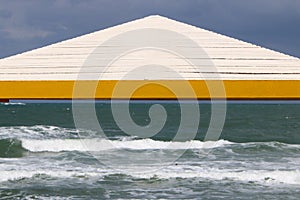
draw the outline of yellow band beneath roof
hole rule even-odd
[[[77,81],[77,83],[82,91],[76,98],[83,99],[88,99],[92,98],[99,99],[124,99],[128,98],[135,99],[174,99],[179,98],[186,99],[193,98],[196,96],[191,96],[189,92],[185,93],[186,81],[180,80],[158,80],[154,81],[146,80],[124,80],[120,81],[114,80],[101,80],[100,82],[92,81]],[[201,80],[189,80],[188,82],[192,87],[198,99],[223,99],[225,95],[214,93],[212,97],[207,86],[208,84],[210,88],[223,82],[227,99],[282,99],[286,100],[293,99],[300,99],[300,80],[231,80],[217,81],[211,80],[207,81]],[[0,99],[73,99],[73,89],[75,81],[0,81]],[[132,88],[137,84],[143,86],[136,90],[131,96],[126,92],[126,88]],[[88,92],[85,92],[85,88],[98,84],[97,90],[92,95]],[[166,84],[176,88],[177,91],[181,90],[180,94],[176,96],[173,92],[162,85],[167,85]],[[124,88],[124,93],[119,93],[112,96],[115,87],[118,82],[118,87]]]

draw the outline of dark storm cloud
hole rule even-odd
[[[300,57],[300,40],[298,36],[300,35],[300,1],[296,0],[190,0],[183,1],[177,0],[107,0],[103,1],[95,0],[88,0],[84,1],[74,0],[41,1],[31,0],[23,1],[19,0],[3,1],[0,0],[0,57],[3,57],[34,48],[40,47],[51,43],[73,37],[135,19],[154,14],[158,14],[201,27],[267,47]]]

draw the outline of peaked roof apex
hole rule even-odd
[[[167,17],[159,15],[151,15],[144,17],[145,18],[167,18]]]

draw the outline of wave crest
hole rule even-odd
[[[47,151],[50,152],[73,151],[84,151],[82,152],[91,151],[97,151],[116,150],[120,149],[141,150],[167,149],[171,150],[188,149],[208,149],[212,148],[221,147],[228,144],[232,144],[230,141],[221,140],[214,142],[203,142],[194,140],[185,142],[173,142],[157,141],[150,139],[135,139],[133,140],[128,137],[124,137],[123,139],[119,140],[97,139],[66,139],[64,140],[60,139],[44,140],[40,140],[22,139],[22,147],[32,152],[43,152]]]

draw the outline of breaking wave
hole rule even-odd
[[[130,140],[126,139],[126,141],[122,140],[95,139],[67,139],[63,140],[59,139],[47,140],[32,140],[22,139],[22,147],[32,152],[42,152],[47,151],[51,152],[70,151],[101,151],[119,149],[141,150],[156,149],[174,149],[172,150],[181,149],[206,149],[220,147],[231,143],[227,141],[222,140],[215,142],[187,141],[189,142],[169,142],[157,141],[150,139],[140,139]]]
[[[227,181],[231,180],[252,183],[257,183],[270,185],[275,184],[283,184],[300,185],[300,170],[287,171],[283,171],[275,170],[271,171],[259,170],[235,171],[230,171],[222,169],[209,169],[209,170],[199,167],[193,167],[194,170],[188,171],[184,168],[187,166],[176,166],[176,169],[168,168],[162,171],[160,171],[154,174],[139,174],[130,172],[122,174],[116,174],[115,172],[107,170],[99,171],[85,171],[83,168],[82,171],[73,171],[55,170],[51,171],[47,170],[20,171],[15,171],[12,173],[9,171],[1,171],[0,176],[0,182],[11,180],[18,180],[26,178],[30,179],[37,178],[43,178],[49,179],[49,177],[62,179],[63,178],[84,178],[86,179],[95,177],[98,179],[106,178],[110,176],[116,176],[116,175],[133,177],[131,178],[136,179],[136,178],[143,179],[156,179],[167,180],[175,178],[189,179],[192,178],[199,178],[205,180],[212,180],[216,181],[227,180]]]

